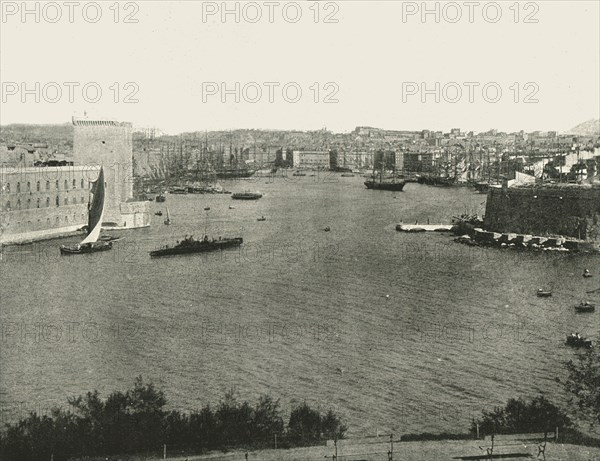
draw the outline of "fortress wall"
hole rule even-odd
[[[488,192],[484,224],[484,228],[489,231],[504,233],[508,232],[529,234],[541,236],[559,235],[595,241],[600,241],[600,187],[583,187],[573,187],[491,188]]]
[[[87,208],[87,203],[66,206],[43,208],[35,208],[15,211],[0,214],[0,243],[27,240],[30,238],[42,238],[74,231],[87,224],[88,215]]]

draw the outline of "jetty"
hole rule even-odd
[[[397,231],[406,232],[448,232],[452,229],[452,225],[438,224],[397,224],[396,229]]]

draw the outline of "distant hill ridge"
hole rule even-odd
[[[591,136],[600,135],[600,119],[592,119],[578,125],[567,132],[567,134],[573,134],[583,136]]]

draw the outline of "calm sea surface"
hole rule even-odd
[[[353,435],[391,430],[400,433],[431,431],[467,431],[472,416],[516,396],[532,397],[542,392],[554,401],[563,402],[562,391],[555,378],[564,376],[563,363],[578,352],[563,346],[565,335],[574,331],[598,338],[600,313],[575,315],[573,306],[586,299],[600,303],[599,296],[584,293],[599,286],[600,258],[467,247],[454,243],[450,236],[436,233],[410,234],[395,232],[396,222],[444,223],[464,211],[483,213],[485,197],[466,188],[446,189],[410,184],[400,193],[366,190],[360,177],[322,176],[221,183],[232,191],[258,190],[265,194],[261,201],[233,201],[229,195],[168,195],[166,204],[151,203],[154,212],[169,206],[174,224],[167,226],[156,216],[151,228],[126,232],[111,252],[85,256],[59,257],[58,244],[76,242],[72,239],[6,248],[0,265],[2,338],[0,347],[2,419],[10,422],[32,410],[46,413],[51,406],[66,406],[67,398],[97,389],[105,396],[113,390],[126,390],[138,374],[164,388],[171,408],[192,411],[208,403],[216,404],[226,391],[235,387],[242,399],[256,400],[264,392],[280,399],[285,412],[302,400],[322,410],[331,408],[342,414]],[[191,234],[200,238],[206,227],[212,236],[243,236],[245,248],[217,254],[150,259],[147,252]],[[554,297],[542,300],[534,295],[538,287],[553,289]],[[598,277],[585,280],[581,275],[586,266]]]

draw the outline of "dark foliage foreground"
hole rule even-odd
[[[205,451],[240,447],[251,448],[273,447],[276,439],[279,447],[304,446],[312,445],[328,439],[343,438],[346,428],[332,411],[324,415],[304,404],[293,409],[285,426],[278,400],[274,400],[269,396],[262,396],[256,404],[238,401],[230,391],[214,409],[207,405],[198,412],[190,414],[163,409],[167,402],[163,392],[139,378],[128,392],[113,392],[104,401],[96,391],[69,400],[70,411],[56,409],[49,415],[40,416],[34,413],[12,425],[7,425],[0,437],[0,459],[8,461],[47,461],[52,458],[59,461],[88,456],[141,453],[162,453],[163,444],[178,452],[201,453]]]

